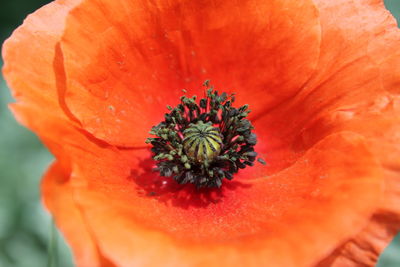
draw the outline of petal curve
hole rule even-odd
[[[97,251],[97,245],[91,236],[79,210],[73,200],[71,187],[68,183],[69,178],[69,174],[64,171],[62,166],[54,162],[45,175],[42,182],[42,187],[43,199],[46,206],[54,216],[57,225],[62,231],[68,240],[74,253],[74,257],[78,266],[101,266],[100,261],[101,259]],[[74,234],[79,231],[79,235]]]
[[[340,133],[326,138],[311,149],[293,166],[273,176],[249,181],[241,179],[232,184],[228,183],[223,185],[222,197],[218,197],[219,192],[212,192],[206,202],[198,201],[207,194],[198,194],[189,187],[165,189],[163,183],[148,194],[136,180],[143,176],[152,184],[156,183],[140,166],[141,158],[147,158],[147,153],[143,150],[119,153],[106,150],[92,154],[75,151],[75,156],[79,157],[81,163],[89,160],[105,168],[94,168],[81,164],[73,166],[74,192],[75,199],[83,209],[86,221],[92,229],[102,251],[117,264],[124,266],[135,264],[143,266],[159,266],[158,258],[168,265],[198,266],[202,265],[234,266],[238,262],[253,266],[268,264],[276,266],[306,266],[328,253],[342,241],[353,234],[368,221],[381,196],[381,169],[366,147],[362,138],[352,133]],[[132,174],[127,166],[129,161],[131,166],[137,166],[138,173]],[[298,248],[298,242],[310,239],[309,245]],[[177,197],[181,203],[173,202]]]
[[[146,1],[107,1],[97,0],[84,2],[72,11],[68,18],[67,27],[62,39],[62,49],[65,56],[65,66],[68,82],[66,100],[68,107],[88,131],[98,138],[115,145],[142,145],[151,126],[157,124],[165,113],[164,106],[177,104],[183,88],[189,89],[191,93],[203,96],[200,86],[205,79],[211,79],[213,84],[222,90],[238,92],[240,103],[249,103],[255,114],[280,103],[297,92],[313,73],[319,55],[320,31],[317,11],[311,1],[263,1],[257,0],[235,1],[176,1],[172,2],[158,1],[150,3]]]
[[[27,17],[22,26],[15,30],[10,38],[6,40],[3,46],[2,51],[3,58],[5,63],[3,69],[4,77],[12,91],[13,95],[18,102],[48,110],[49,113],[56,114],[61,117],[66,117],[60,106],[57,89],[57,76],[60,75],[59,70],[55,67],[61,64],[55,59],[56,51],[56,46],[60,39],[65,26],[65,21],[67,13],[82,1],[80,0],[59,0],[46,5]]]

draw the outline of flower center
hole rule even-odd
[[[183,133],[184,137],[183,142],[184,150],[187,156],[193,161],[199,162],[212,161],[221,152],[222,138],[219,129],[212,126],[211,122],[205,123],[203,121],[199,121],[195,124],[191,124]]]
[[[250,111],[247,104],[236,109],[232,105],[235,100],[234,94],[229,96],[225,93],[219,94],[207,81],[203,84],[207,87],[206,96],[196,103],[196,96],[189,98],[185,96],[181,96],[181,103],[174,108],[167,106],[171,113],[165,114],[165,120],[152,128],[150,132],[156,138],[147,138],[146,143],[152,144],[153,159],[157,161],[157,170],[162,176],[171,177],[181,184],[192,183],[199,187],[220,187],[224,178],[231,180],[234,174],[247,166],[253,166],[257,153],[253,150],[257,140],[255,134],[251,132],[254,128],[246,118]],[[266,163],[262,160],[258,159],[262,164]]]

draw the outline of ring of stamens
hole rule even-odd
[[[220,94],[210,86],[206,80],[205,87],[207,85],[206,96],[196,103],[196,96],[189,98],[185,96],[181,97],[181,103],[174,108],[167,106],[170,112],[165,114],[165,119],[151,129],[150,134],[157,136],[149,138],[145,141],[152,145],[153,158],[158,166],[154,169],[159,172],[161,176],[171,177],[181,184],[191,183],[198,187],[220,187],[224,178],[231,180],[234,174],[247,166],[253,166],[257,153],[253,150],[257,141],[256,136],[252,131],[254,127],[246,117],[250,112],[247,104],[235,109],[232,105],[236,98],[233,94],[229,96],[225,93]],[[257,161],[266,164],[261,158]]]

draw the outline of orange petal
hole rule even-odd
[[[70,185],[67,181],[69,180],[69,174],[65,172],[59,164],[55,163],[52,165],[45,175],[42,185],[43,200],[55,219],[56,224],[67,238],[72,249],[78,266],[100,266],[101,257],[98,253],[97,245],[85,223],[81,214],[81,212],[78,208],[73,199]]]
[[[14,96],[17,100],[26,104],[38,107],[47,111],[52,114],[56,114],[61,117],[65,117],[59,104],[58,93],[58,87],[62,74],[59,69],[62,62],[56,57],[56,45],[59,40],[65,25],[64,21],[67,13],[82,0],[59,0],[46,5],[27,17],[23,25],[13,32],[12,36],[4,43],[2,52],[5,64],[3,70],[4,77],[12,91]]]
[[[117,265],[126,266],[136,265],[145,266],[169,265],[174,266],[258,266],[268,264],[274,266],[306,266],[323,257],[344,240],[353,235],[368,221],[370,215],[375,209],[381,195],[381,169],[360,137],[350,133],[341,133],[326,138],[313,147],[294,165],[278,174],[249,181],[239,175],[235,181],[224,183],[222,190],[196,191],[191,186],[181,187],[151,172],[152,161],[147,160],[149,153],[144,150],[122,151],[99,147],[69,148],[68,154],[79,160],[79,165],[74,159],[72,179],[75,199],[82,209],[85,219],[94,235],[102,252]],[[298,246],[306,240],[308,246]]]
[[[378,257],[382,251],[390,242],[393,237],[397,234],[400,223],[399,217],[392,213],[383,211],[378,212],[371,219],[367,226],[363,228],[363,230],[340,246],[332,253],[318,264],[315,266],[320,267],[330,266],[335,267],[369,266],[376,266],[378,259]]]
[[[385,8],[382,1],[368,0],[344,1],[316,1],[320,11],[322,32],[321,55],[318,70],[300,93],[280,107],[254,122],[261,140],[265,142],[260,151],[267,152],[271,150],[276,152],[269,154],[265,154],[264,158],[272,163],[269,169],[271,174],[291,164],[309,148],[326,136],[339,131],[352,131],[364,136],[369,147],[384,168],[385,184],[385,195],[370,224],[360,233],[341,247],[325,261],[321,262],[321,266],[334,263],[338,266],[350,266],[355,262],[372,266],[385,246],[400,228],[400,186],[399,181],[400,159],[400,101],[398,88],[400,83],[400,54],[398,50],[400,42],[400,32],[394,19]]]
[[[382,202],[368,225],[358,234],[336,249],[335,253],[321,262],[321,267],[329,264],[333,266],[352,266],[356,263],[368,266],[375,266],[379,255],[400,229],[400,182],[399,178],[400,166],[400,106],[399,90],[400,78],[400,54],[398,50],[400,43],[400,33],[395,20],[385,8],[383,1],[371,0],[358,0],[344,6],[343,1],[337,1],[328,4],[323,1],[317,1],[321,10],[322,24],[323,28],[333,28],[328,24],[332,23],[330,14],[353,13],[345,20],[339,20],[348,35],[348,28],[344,25],[353,24],[350,36],[354,38],[349,40],[342,45],[347,54],[356,57],[365,59],[356,61],[340,71],[342,77],[350,77],[359,83],[359,86],[346,86],[346,81],[331,83],[332,79],[325,85],[340,93],[341,90],[352,91],[353,98],[341,98],[342,106],[337,106],[331,115],[321,115],[310,131],[319,128],[328,134],[334,131],[349,130],[357,132],[365,136],[369,147],[377,157],[384,168],[385,186],[385,193]],[[322,49],[330,50],[338,42],[337,31],[326,30],[324,34],[325,45],[323,44]],[[364,20],[360,18],[359,14],[363,14]],[[351,56],[343,57],[346,61]]]
[[[179,1],[150,3],[146,1],[85,1],[70,13],[62,41],[68,85],[65,97],[69,108],[87,130],[97,137],[115,145],[142,145],[149,129],[161,119],[167,104],[174,105],[178,100],[182,88],[193,89],[192,93],[202,96],[203,92],[200,86],[205,79],[211,79],[213,84],[222,90],[238,92],[240,103],[248,103],[255,114],[272,107],[297,93],[313,72],[319,55],[320,31],[317,12],[312,1],[265,1],[257,0],[235,1]]]
[[[382,1],[361,0],[355,1],[341,0],[343,1],[316,1],[320,10],[322,33],[321,51],[317,71],[298,94],[280,106],[253,121],[261,139],[266,141],[265,152],[273,149],[281,151],[281,157],[267,160],[280,163],[283,168],[295,160],[297,155],[325,136],[337,130],[332,130],[333,125],[345,120],[349,122],[360,119],[367,110],[375,108],[375,113],[386,106],[395,105],[398,93],[394,93],[398,87],[400,70],[398,46],[400,41],[399,32],[394,20],[384,7]],[[366,118],[373,129],[379,130],[379,126],[373,127],[370,114]],[[394,118],[396,113],[392,112],[390,116]]]
[[[114,267],[113,263],[106,258],[100,251],[96,241],[86,223],[82,214],[81,208],[76,204],[73,198],[73,194],[70,176],[71,168],[71,155],[66,154],[66,147],[71,147],[83,149],[89,145],[93,145],[93,141],[75,128],[68,119],[64,120],[56,114],[50,114],[45,110],[22,103],[12,105],[12,110],[19,121],[34,131],[42,133],[40,137],[45,144],[58,159],[49,169],[45,175],[42,184],[42,194],[44,202],[54,218],[58,227],[65,236],[73,251],[76,264],[83,267],[90,266],[95,266]]]

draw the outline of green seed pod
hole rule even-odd
[[[217,156],[218,156],[221,150],[222,140],[221,135],[219,132],[218,128],[213,127],[210,123],[205,123],[202,121],[200,121],[195,124],[191,124],[183,133],[184,137],[183,144],[186,155],[192,160],[198,162],[211,161]]]

